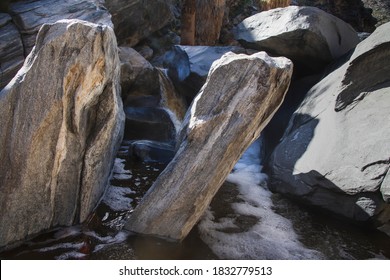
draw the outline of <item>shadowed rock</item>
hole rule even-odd
[[[250,144],[259,136],[260,132],[269,121],[282,102],[290,82],[292,71],[292,62],[285,58],[272,58],[263,52],[251,56],[228,53],[212,65],[206,83],[196,97],[186,115],[180,132],[176,155],[148,192],[142,201],[135,210],[124,228],[138,233],[163,237],[175,240],[181,240],[187,235],[203,213],[239,158]]]
[[[126,117],[126,121],[125,138],[133,140],[137,139],[137,140],[141,139],[170,142],[174,142],[176,137],[176,133],[175,126],[171,119],[169,113],[165,109],[157,107],[126,107],[125,110]]]
[[[24,60],[24,51],[22,42],[20,34],[16,27],[12,22],[11,18],[8,14],[0,13],[0,75],[0,90],[14,77],[18,70],[22,67]]]
[[[170,1],[160,0],[112,0],[105,0],[104,4],[112,16],[112,20],[115,28],[115,34],[117,35],[118,43],[122,45],[134,46],[149,35],[165,26],[173,17],[170,5]]]
[[[100,24],[104,24],[113,27],[110,15],[105,8],[98,4],[98,0],[37,0],[35,1],[21,1],[10,4],[10,13],[15,23],[22,35],[23,44],[25,49],[25,57],[29,54],[35,44],[36,37],[39,30],[42,25],[56,22],[56,21],[64,19],[78,19]]]
[[[119,47],[119,56],[121,63],[121,78],[122,98],[125,106],[146,107],[156,107],[160,102],[160,88],[158,71],[143,57],[138,52],[131,48],[127,47]]]

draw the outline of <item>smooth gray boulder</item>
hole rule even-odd
[[[333,60],[341,56],[351,50],[358,44],[359,40],[357,33],[350,25],[339,19],[315,7],[295,6],[290,6],[285,8],[278,8],[256,14],[246,19],[237,26],[234,31],[235,37],[242,45],[258,50],[266,51],[274,55],[284,56],[290,58],[294,63],[294,67],[298,70],[306,72],[316,72],[322,69]]]
[[[103,24],[112,27],[111,16],[105,8],[101,4],[99,0],[32,0],[28,1],[22,1],[10,4],[9,8],[11,16],[22,35],[23,42],[25,51],[24,55],[27,56],[35,44],[37,34],[41,26],[46,23],[53,23],[62,19],[79,19],[99,24]]]
[[[308,203],[331,211],[358,222],[372,222],[377,225],[390,222],[390,213],[389,171],[390,165],[390,129],[389,125],[390,99],[390,67],[387,59],[390,55],[390,23],[379,27],[372,35],[358,45],[349,59],[311,88],[301,105],[291,119],[283,138],[272,155],[271,163],[273,183],[271,185],[272,190],[293,196]]]
[[[124,228],[137,233],[162,237],[177,240],[182,240],[197,222],[228,175],[237,161],[246,149],[258,136],[282,102],[290,82],[293,67],[291,61],[285,58],[271,58],[266,53],[262,52],[249,56],[242,54],[227,53],[220,59],[214,62],[211,68],[206,82],[192,104],[185,117],[179,138],[176,155],[156,181],[132,214]]]
[[[0,75],[0,90],[7,85],[10,80],[14,77],[18,70],[22,67],[24,60],[24,51],[20,33],[12,22],[12,18],[8,14],[0,13]]]
[[[119,45],[134,46],[142,40],[156,31],[162,28],[166,25],[173,19],[173,15],[170,4],[170,1],[164,0],[105,0],[104,4],[112,16],[112,20],[115,27],[114,29],[117,36]]]
[[[113,31],[110,27],[77,20],[64,20],[53,24],[43,25],[37,37],[37,44],[14,79],[0,93],[0,158],[2,159],[0,171],[0,247],[25,238],[55,226],[67,226],[85,221],[100,199],[106,188],[116,153],[123,135],[124,116],[120,94],[119,74],[120,70],[116,39]]]

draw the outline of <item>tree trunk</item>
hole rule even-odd
[[[195,41],[196,45],[203,45],[212,46],[216,44],[219,39],[220,33],[222,27],[226,4],[226,0],[196,0],[196,24]]]
[[[181,44],[184,45],[194,45],[195,43],[195,23],[196,17],[195,19],[196,7],[196,0],[185,0],[182,10],[181,27]]]
[[[265,11],[277,8],[287,7],[291,4],[291,0],[262,0],[260,1],[261,11]]]

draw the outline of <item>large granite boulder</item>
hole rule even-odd
[[[120,73],[117,45],[114,32],[110,27],[77,20],[64,20],[56,23],[42,26],[38,35],[35,47],[14,79],[0,93],[0,157],[2,161],[0,171],[0,224],[0,247],[55,226],[64,226],[85,221],[100,199],[106,188],[117,149],[123,135],[124,117],[120,95],[119,77]]]
[[[192,104],[185,117],[177,145],[177,154],[156,181],[132,214],[125,228],[134,232],[177,240],[183,239],[197,222],[228,175],[237,161],[247,148],[258,136],[282,102],[290,82],[292,71],[292,62],[285,58],[272,58],[263,52],[248,56],[243,54],[237,55],[233,53],[226,54],[220,59],[213,63],[206,82]]]
[[[1,52],[0,61],[0,90],[14,77],[18,70],[22,67],[24,60],[24,51],[20,33],[12,22],[12,18],[8,14],[0,13],[0,54]]]
[[[388,223],[390,219],[389,169],[390,165],[390,129],[389,125],[390,99],[390,67],[388,61],[390,54],[390,23],[379,27],[371,36],[359,44],[349,59],[311,88],[298,110],[294,114],[282,140],[273,153],[271,163],[273,183],[272,190],[291,195],[310,204],[318,206],[359,222],[374,222],[378,224]]]
[[[168,75],[171,79],[178,90],[187,100],[190,103],[206,81],[207,76],[213,62],[217,60],[228,52],[241,53],[245,53],[245,49],[241,47],[231,46],[226,47],[222,46],[215,47],[209,46],[184,46],[178,45],[173,47],[171,51],[165,54],[164,65],[168,70]]]
[[[112,16],[112,20],[115,27],[115,32],[117,36],[118,42],[121,45],[134,46],[149,35],[167,25],[173,18],[173,14],[171,10],[170,1],[164,0],[105,0],[105,5]]]
[[[29,1],[22,1],[10,4],[9,10],[16,25],[21,33],[25,50],[25,57],[29,54],[35,43],[36,36],[41,26],[46,23],[53,23],[62,19],[78,19],[100,24],[104,24],[112,27],[111,16],[105,8],[100,4],[98,0],[31,0]]]
[[[294,67],[298,70],[306,72],[315,72],[321,70],[330,62],[346,53],[355,47],[359,41],[358,36],[354,29],[348,24],[337,18],[315,7],[306,7],[290,6],[290,7],[274,9],[256,14],[246,19],[238,25],[234,31],[236,39],[243,45],[257,50],[266,51],[272,54],[287,57],[294,61]]]

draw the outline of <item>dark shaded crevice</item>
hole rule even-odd
[[[83,184],[86,165],[86,160],[87,152],[95,141],[100,132],[105,124],[112,118],[112,109],[104,114],[99,114],[100,110],[105,110],[111,107],[106,104],[107,103],[113,102],[112,98],[106,98],[106,94],[112,90],[112,84],[110,83],[104,87],[102,94],[98,98],[96,105],[90,108],[85,117],[87,118],[86,125],[85,145],[83,150],[82,163],[79,178],[79,186],[77,200],[76,205],[77,205],[74,218],[74,223],[80,223],[80,215],[82,206],[81,203],[82,195],[84,186]],[[112,96],[111,94],[108,96]]]
[[[368,168],[369,167],[379,164],[390,164],[390,159],[385,159],[387,160],[379,160],[368,164],[362,167],[361,170],[362,172]]]

